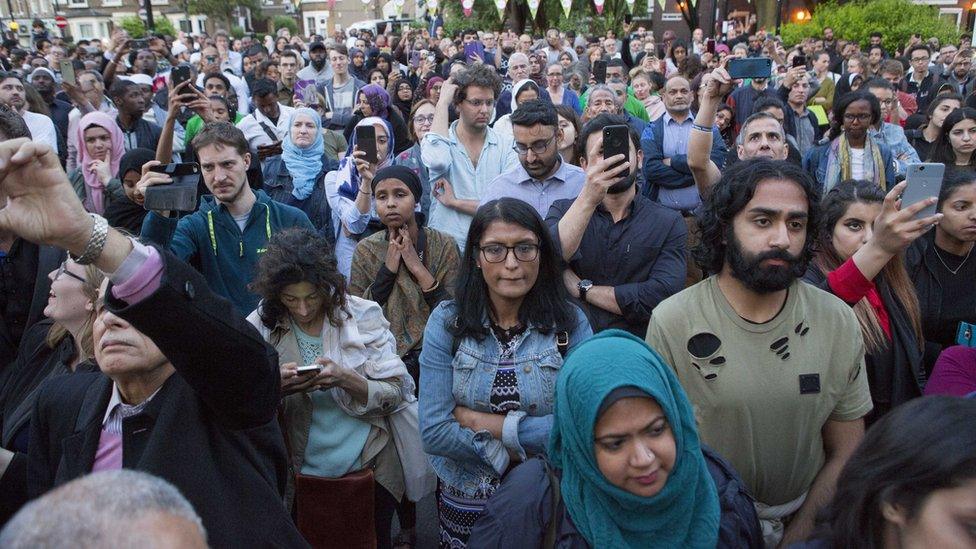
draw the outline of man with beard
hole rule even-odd
[[[43,67],[34,70],[28,77],[28,82],[32,84],[49,108],[51,117],[61,138],[67,137],[69,114],[73,107],[70,103],[56,98],[56,80],[53,72],[49,69]]]
[[[629,129],[630,141],[629,154],[603,158],[603,129],[608,126],[626,126],[626,118],[619,115],[600,115],[585,124],[578,139],[583,146],[580,166],[586,170],[586,181],[577,199],[557,200],[550,209],[546,220],[562,258],[569,265],[564,272],[564,283],[571,296],[577,297],[588,317],[594,332],[612,328],[622,328],[638,336],[643,335],[652,312],[661,301],[682,289],[686,273],[686,225],[679,214],[648,199],[640,193],[636,185],[642,157],[637,133]]]
[[[30,130],[34,140],[47,144],[55,151],[59,151],[58,134],[53,122],[49,117],[29,111],[27,106],[24,83],[16,73],[0,73],[0,104],[21,116]]]
[[[701,243],[695,250],[700,265],[714,275],[661,303],[652,316],[646,339],[674,369],[697,412],[702,440],[731,462],[754,497],[768,547],[783,546],[805,539],[811,532],[817,510],[831,499],[839,472],[863,435],[863,417],[873,408],[864,365],[864,346],[853,310],[839,299],[800,280],[810,258],[818,224],[820,198],[814,180],[799,167],[784,161],[752,160],[740,162],[727,170],[706,201],[700,215]]]
[[[559,128],[557,111],[551,103],[538,100],[530,100],[522,104],[510,117],[513,129],[514,147],[519,159],[519,165],[499,175],[491,182],[480,200],[481,204],[503,197],[517,198],[533,206],[544,218],[555,200],[572,199],[578,196],[585,183],[585,174],[582,169],[561,158],[558,145],[563,138],[563,131]]]
[[[309,64],[300,70],[297,74],[297,79],[302,80],[314,80],[317,85],[325,82],[333,77],[333,71],[331,66],[328,61],[328,51],[324,43],[320,42],[313,42],[309,47]]]

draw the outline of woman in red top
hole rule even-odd
[[[822,202],[822,215],[816,255],[804,278],[837,296],[852,306],[860,324],[865,345],[867,373],[875,409],[864,419],[869,424],[897,405],[921,395],[926,380],[922,361],[923,341],[918,303],[914,288],[900,257],[911,242],[928,230],[941,218],[941,213],[915,220],[915,214],[934,202],[935,198],[901,209],[898,199],[906,183],[895,186],[887,195],[874,184],[866,181],[844,181],[827,193]]]

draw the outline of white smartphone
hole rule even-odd
[[[908,165],[906,177],[907,185],[901,196],[901,208],[903,209],[931,197],[938,197],[940,193],[945,171],[944,163],[919,163]],[[937,204],[932,204],[919,212],[914,218],[918,219],[934,215],[936,211]]]
[[[71,60],[61,60],[59,63],[59,68],[62,77],[62,81],[75,87],[77,84],[74,67]]]
[[[315,364],[310,365],[300,366],[296,369],[298,374],[304,374],[310,372],[317,372],[322,369],[321,365]]]

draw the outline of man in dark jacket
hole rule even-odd
[[[780,99],[786,104],[783,123],[786,134],[793,138],[799,151],[801,158],[820,142],[824,134],[825,127],[820,125],[816,115],[806,108],[810,89],[810,83],[804,66],[789,69],[777,91]]]
[[[118,114],[116,121],[123,134],[123,140],[125,152],[136,148],[146,148],[152,150],[156,150],[162,131],[161,127],[147,121],[142,118],[147,109],[146,96],[140,86],[132,82],[121,80],[117,80],[110,89],[110,97],[118,108]]]
[[[201,276],[172,255],[143,245],[108,227],[103,218],[85,212],[50,148],[20,139],[0,142],[0,174],[5,192],[13,198],[0,216],[0,229],[17,233],[21,238],[66,249],[82,264],[93,264],[108,275],[111,282],[103,289],[93,330],[95,353],[101,372],[56,378],[41,386],[32,418],[27,468],[28,496],[35,497],[54,487],[93,471],[129,468],[148,472],[174,483],[199,512],[214,547],[306,547],[280,500],[287,468],[283,439],[274,417],[280,396],[277,354],[233,309],[228,302],[211,292]]]
[[[208,126],[195,137],[193,143],[199,158],[203,179],[212,196],[205,196],[196,212],[178,220],[164,212],[151,211],[143,223],[142,236],[146,239],[168,248],[179,258],[197,266],[215,292],[232,301],[243,318],[257,307],[258,297],[246,288],[253,278],[254,267],[275,232],[292,227],[314,229],[306,214],[297,208],[274,201],[262,191],[255,192],[248,186],[246,172],[251,157],[244,134],[230,123],[216,123]],[[171,177],[144,169],[143,177],[137,186],[137,193],[144,193],[149,186],[168,183]]]

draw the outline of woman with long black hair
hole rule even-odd
[[[976,170],[976,119],[976,109],[968,107],[963,107],[954,110],[945,118],[938,138],[931,148],[928,161],[942,163],[951,171],[962,170],[972,171]]]

